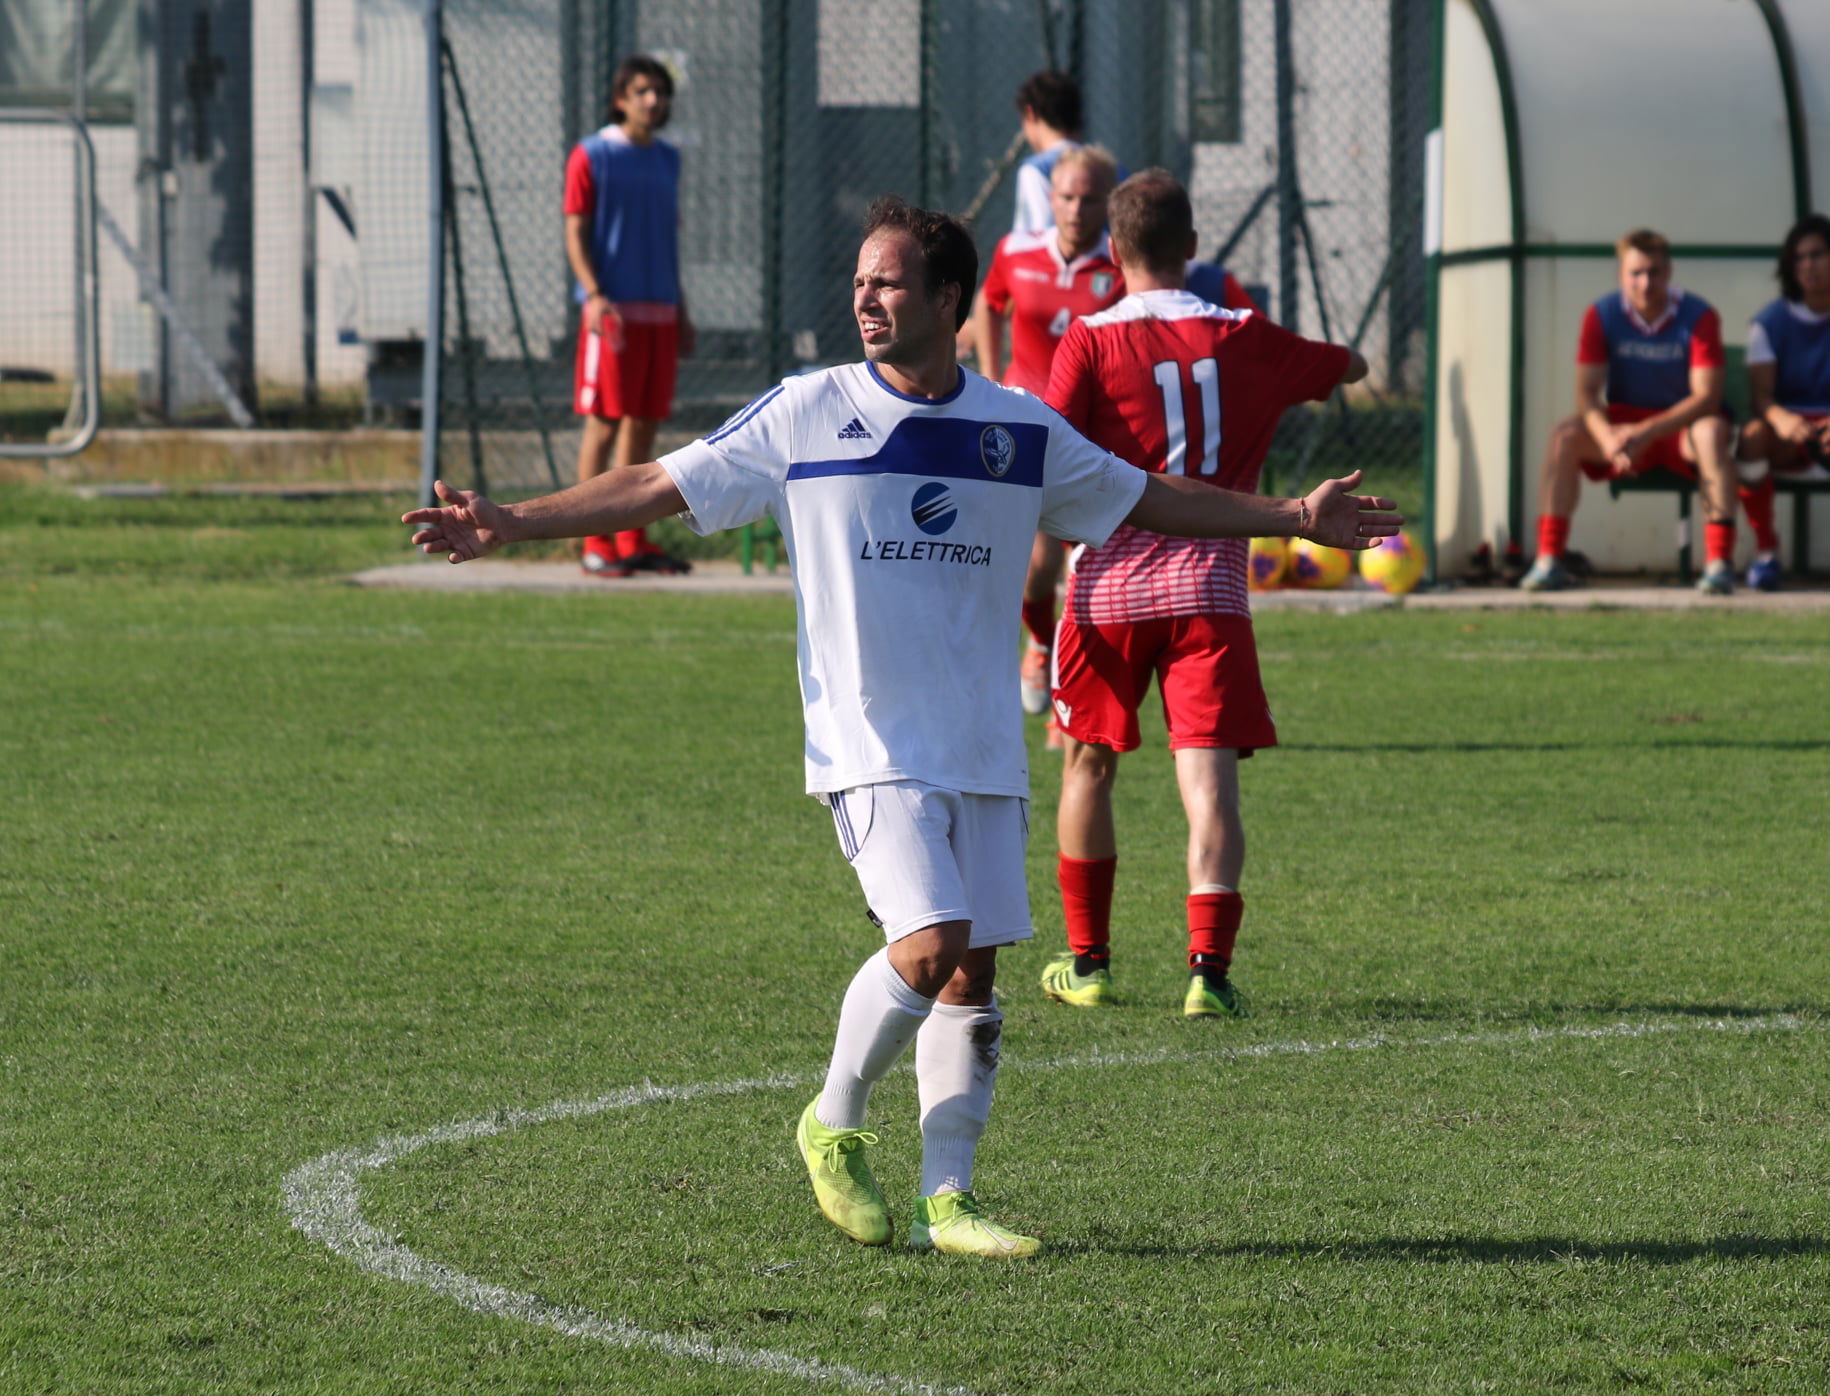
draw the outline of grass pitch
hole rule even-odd
[[[0,492],[0,1101],[0,1391],[796,1391],[924,1384],[986,1392],[1820,1391],[1830,1387],[1826,970],[1827,645],[1819,618],[1765,614],[1267,614],[1258,631],[1284,746],[1245,765],[1248,913],[1237,970],[1260,1015],[1244,1025],[1181,1021],[1181,819],[1157,725],[1121,770],[1116,1010],[1087,1015],[1043,1002],[1033,979],[1061,935],[1051,876],[1054,767],[1035,738],[1034,942],[1002,958],[1007,1060],[978,1182],[993,1215],[1047,1236],[1050,1254],[1009,1269],[849,1247],[816,1216],[791,1144],[792,1123],[822,1070],[842,986],[876,941],[822,811],[801,794],[791,606],[779,598],[428,596],[347,589],[341,571],[400,554],[386,506],[92,505]],[[463,1307],[425,1285],[367,1271],[291,1227],[281,1184],[300,1164],[461,1120],[499,1130],[424,1146],[358,1178],[366,1220],[425,1266],[604,1325],[598,1341]],[[879,1173],[903,1222],[918,1165],[912,1080],[900,1073],[878,1091]],[[514,1113],[648,1083],[653,1102],[516,1126]]]

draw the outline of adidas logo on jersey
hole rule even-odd
[[[872,439],[872,435],[859,419],[854,416],[837,434],[837,438],[842,441]]]

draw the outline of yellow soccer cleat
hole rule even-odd
[[[1109,968],[1100,968],[1085,976],[1075,973],[1075,955],[1068,953],[1049,962],[1044,968],[1040,980],[1041,986],[1049,998],[1075,1007],[1092,1008],[1111,1005],[1116,1001]]]
[[[1244,996],[1228,979],[1221,979],[1216,986],[1199,973],[1191,975],[1183,1006],[1184,1017],[1193,1018],[1228,1017],[1242,1019],[1252,1017]]]
[[[877,1144],[879,1136],[866,1130],[834,1130],[822,1124],[816,1116],[818,1096],[803,1110],[797,1129],[797,1145],[808,1169],[816,1200],[823,1215],[844,1234],[861,1245],[886,1246],[892,1238],[892,1224],[888,1209],[864,1155],[864,1146]]]
[[[1033,1257],[1043,1248],[1040,1239],[1017,1234],[986,1219],[971,1191],[957,1191],[917,1199],[908,1245],[911,1250],[933,1250],[944,1254],[971,1256],[989,1259],[1017,1259]]]

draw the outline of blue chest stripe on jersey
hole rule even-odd
[[[789,481],[851,475],[897,475],[987,482],[1040,488],[1049,429],[1038,423],[998,423],[950,417],[910,418],[900,421],[876,453],[868,457],[793,463],[786,476]],[[1012,460],[1005,474],[995,476],[987,466],[982,438],[988,428],[1002,428],[1016,444]]]
[[[725,424],[705,438],[707,444],[715,443],[745,425],[766,405],[783,390],[782,385],[778,384],[732,416]]]

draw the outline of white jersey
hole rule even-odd
[[[702,534],[774,517],[786,542],[797,598],[797,645],[805,716],[807,790],[816,795],[894,780],[915,780],[964,793],[1027,796],[1028,772],[1017,686],[1012,680],[1012,628],[1036,531],[1098,546],[1129,513],[1144,490],[1145,474],[1088,441],[1041,401],[962,368],[955,392],[935,401],[891,389],[871,364],[859,363],[786,379],[707,437],[660,460],[689,505],[683,521]]]

